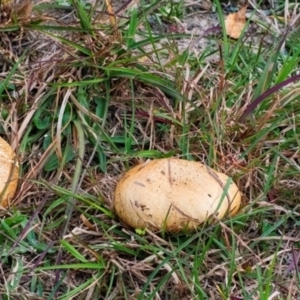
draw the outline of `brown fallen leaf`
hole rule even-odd
[[[225,19],[225,27],[227,35],[231,37],[231,38],[238,39],[242,32],[246,23],[246,15],[245,17],[246,10],[248,5],[244,5],[246,6],[241,7],[239,11],[235,13],[229,14]]]

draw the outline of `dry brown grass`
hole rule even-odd
[[[1,80],[4,84],[0,106],[0,132],[12,145],[18,154],[21,167],[18,192],[9,210],[0,212],[2,221],[0,228],[0,294],[9,295],[10,299],[255,299],[299,299],[299,205],[298,104],[292,101],[297,86],[291,87],[271,97],[273,104],[253,114],[250,120],[242,124],[237,121],[252,100],[261,74],[258,70],[264,67],[266,52],[252,60],[252,50],[240,48],[241,55],[250,58],[242,73],[238,66],[233,72],[220,55],[220,64],[207,61],[198,61],[190,51],[187,58],[169,45],[170,54],[163,67],[157,63],[155,49],[149,50],[153,41],[148,37],[147,53],[126,44],[127,19],[116,20],[100,13],[89,22],[94,26],[91,31],[76,19],[70,19],[65,23],[57,17],[33,11],[29,1],[21,9],[17,9],[17,21],[8,16],[1,24]],[[112,207],[114,188],[121,175],[131,166],[148,158],[164,157],[169,155],[197,159],[233,177],[244,194],[243,208],[238,216],[214,225],[199,228],[198,232],[170,235],[148,231],[140,234],[129,228],[114,215]],[[76,15],[82,21],[83,16],[78,9]],[[248,72],[253,63],[253,74]]]

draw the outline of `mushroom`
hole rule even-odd
[[[150,228],[156,230],[162,230],[172,232],[178,232],[184,230],[192,230],[197,228],[201,224],[209,219],[213,220],[220,219],[226,216],[232,216],[237,213],[241,202],[241,194],[236,185],[231,178],[224,174],[216,171],[198,162],[174,158],[165,158],[151,161],[137,165],[126,173],[121,179],[117,185],[114,198],[114,207],[117,214],[122,221],[131,227],[138,229]]]
[[[16,157],[14,152],[10,145],[6,141],[0,137],[0,206],[7,208],[16,191],[18,182],[18,174],[19,170],[18,165],[16,161]]]

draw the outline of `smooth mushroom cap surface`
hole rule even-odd
[[[0,137],[0,205],[5,208],[7,208],[16,191],[18,182],[18,174],[19,170],[17,162],[15,158],[16,157],[14,152],[10,145],[6,141]]]
[[[147,227],[156,229],[177,232],[185,229],[190,230],[194,229],[202,223],[206,221],[210,216],[220,219],[227,215],[231,216],[238,212],[241,201],[241,195],[236,185],[227,175],[217,172],[198,162],[189,161],[175,158],[168,158],[164,159],[158,159],[136,166],[125,174],[118,184],[115,191],[114,206],[117,214],[125,223],[134,228],[143,228]]]

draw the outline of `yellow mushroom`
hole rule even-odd
[[[18,175],[19,169],[16,160],[14,151],[8,143],[0,137],[0,206],[7,208],[16,191],[18,182]]]
[[[134,228],[150,228],[156,230],[163,230],[173,232],[178,232],[182,230],[192,230],[196,228],[210,217],[220,219],[226,216],[232,216],[237,213],[241,202],[241,195],[235,183],[226,175],[216,171],[198,162],[189,161],[181,159],[171,158],[153,160],[139,165],[127,172],[120,181],[116,187],[114,200],[114,207],[117,214],[124,223]]]

